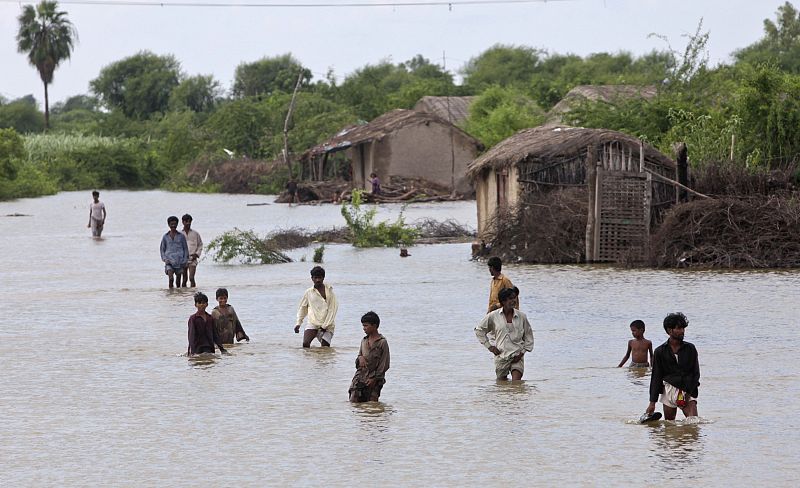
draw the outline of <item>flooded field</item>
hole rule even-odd
[[[186,359],[186,319],[194,310],[191,290],[167,290],[158,248],[169,215],[191,214],[205,242],[234,227],[261,233],[295,227],[313,230],[345,225],[337,206],[246,205],[272,201],[264,196],[111,191],[100,193],[109,214],[102,241],[92,239],[87,228],[89,191],[0,203],[0,284],[5,319],[0,331],[3,346],[0,409],[0,483],[4,486],[353,486],[619,486],[633,484],[668,486],[797,486],[800,436],[792,411],[800,392],[798,306],[800,271],[706,272],[632,270],[587,266],[508,266],[503,270],[521,290],[521,309],[529,315],[535,333],[535,350],[526,359],[525,380],[517,384],[496,383],[490,353],[480,346],[472,331],[486,310],[489,276],[484,263],[471,261],[469,244],[412,246],[409,258],[399,258],[397,249],[356,249],[347,245],[327,245],[323,265],[341,303],[332,348],[303,350],[293,328],[298,300],[308,285],[313,247],[292,251],[293,263],[274,265],[219,265],[206,257],[197,270],[198,289],[213,297],[215,288],[225,286],[252,342],[231,347],[232,355],[206,360]],[[647,405],[648,374],[616,366],[624,354],[631,320],[642,319],[655,346],[666,340],[660,319],[678,309],[691,319],[685,337],[698,347],[701,369],[698,424],[660,422],[648,427],[633,423]],[[379,404],[351,405],[346,397],[362,332],[358,318],[369,309],[378,312],[393,359]],[[408,205],[406,220],[451,218],[475,228],[474,202]],[[379,218],[395,218],[400,206],[380,207]]]

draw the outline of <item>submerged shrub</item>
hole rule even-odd
[[[246,264],[271,264],[292,262],[290,258],[275,247],[266,239],[258,236],[251,230],[243,231],[235,227],[234,229],[214,238],[208,245],[208,251],[216,262],[228,263],[232,261],[236,261]]]
[[[342,202],[341,212],[351,233],[353,245],[357,247],[388,247],[401,245],[406,246],[412,245],[418,236],[418,231],[414,228],[406,225],[402,212],[394,223],[382,222],[375,224],[374,220],[377,210],[376,206],[369,209],[362,208],[362,190],[353,190],[350,204]]]

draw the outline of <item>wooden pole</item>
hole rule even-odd
[[[645,159],[644,155],[645,153],[644,148],[644,144],[643,140],[640,139],[640,143],[639,164],[639,172],[644,172],[645,168],[645,163],[644,165]]]
[[[686,202],[688,199],[688,194],[682,189],[688,187],[688,150],[686,144],[682,142],[678,145],[677,152],[677,181],[680,185],[676,191],[676,202]]]
[[[588,146],[587,150],[585,163],[587,171],[588,204],[587,217],[587,222],[585,238],[585,256],[586,262],[594,262],[594,240],[595,214],[594,205],[595,207],[595,200],[597,169],[598,160],[596,146]]]
[[[595,220],[593,244],[594,247],[593,254],[595,261],[600,261],[600,234],[602,222],[601,221],[602,193],[602,181],[605,171],[598,165],[596,178],[595,201],[594,209],[595,215]]]
[[[283,131],[283,141],[284,145],[283,150],[283,155],[284,161],[287,166],[290,179],[293,178],[292,170],[288,150],[288,133],[290,120],[292,115],[296,99],[296,96],[302,80],[303,74],[303,70],[300,71],[292,96],[285,120]]]

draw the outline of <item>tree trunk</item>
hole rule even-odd
[[[303,71],[301,70],[296,83],[285,120],[283,132],[283,140],[284,146],[283,151],[284,161],[287,167],[290,179],[293,178],[292,170],[288,150],[288,136],[289,124],[295,104],[297,92],[298,92],[303,76]]]
[[[49,103],[48,88],[48,84],[45,82],[43,82],[44,86],[45,104],[45,131],[49,130],[50,126],[49,125]]]

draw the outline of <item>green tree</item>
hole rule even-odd
[[[266,57],[251,63],[242,63],[236,68],[232,90],[233,96],[239,98],[260,95],[268,95],[278,91],[291,93],[294,89],[298,78],[302,72],[301,86],[307,86],[312,78],[312,73],[290,54],[286,54],[276,57]]]
[[[494,86],[485,90],[470,107],[470,113],[465,125],[465,130],[478,139],[488,148],[494,145],[522,129],[538,126],[544,121],[544,114],[541,108],[532,100],[527,97],[520,91],[514,88]]]
[[[59,113],[64,113],[76,110],[96,111],[99,107],[99,102],[97,98],[93,96],[81,94],[70,97],[65,102],[58,102],[54,104],[51,112],[55,115]]]
[[[23,139],[14,129],[0,129],[0,179],[9,180],[16,178],[20,165],[21,160],[26,156]]]
[[[512,86],[523,87],[528,85],[536,72],[542,56],[542,51],[525,46],[510,46],[498,44],[469,60],[461,70],[464,83],[472,93],[479,93],[491,85],[503,86]]]
[[[764,37],[758,41],[734,53],[735,59],[740,62],[756,65],[766,63],[773,63],[784,70],[794,73],[800,73],[800,12],[788,1],[777,9],[775,22],[769,19],[764,19]]]
[[[49,102],[48,85],[53,82],[54,71],[63,60],[70,58],[74,43],[77,39],[77,31],[66,16],[66,12],[57,10],[58,6],[57,2],[44,0],[35,7],[30,5],[23,6],[22,14],[18,17],[19,23],[19,30],[16,37],[19,52],[27,54],[29,63],[37,69],[44,86],[45,128],[49,128]]]
[[[148,51],[143,51],[104,67],[97,78],[90,82],[90,87],[107,108],[119,110],[127,117],[139,119],[146,119],[157,113],[166,113],[173,89],[179,85],[182,75],[179,62],[171,55],[160,56]]]
[[[173,89],[170,98],[169,105],[171,110],[183,110],[187,109],[196,112],[210,112],[215,108],[221,97],[221,89],[219,83],[213,79],[211,75],[206,76],[198,75],[197,76],[189,77],[180,82],[180,84]]]
[[[249,97],[230,101],[221,105],[209,118],[206,124],[211,136],[212,144],[220,147],[210,147],[210,151],[219,151],[225,149],[232,151],[238,155],[253,158],[261,158],[267,155],[262,146],[265,131],[270,125],[270,115],[255,98]]]
[[[41,132],[45,127],[45,121],[42,113],[37,109],[35,100],[31,97],[24,97],[13,101],[4,105],[0,105],[0,128],[11,128],[22,134],[26,133]]]

